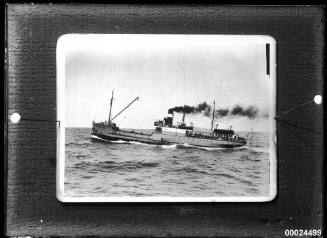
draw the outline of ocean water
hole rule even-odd
[[[91,128],[66,128],[65,149],[65,196],[78,197],[95,197],[152,196],[189,197],[220,197],[235,196],[246,197],[267,196],[269,192],[269,152],[268,133],[254,132],[252,138],[252,143],[243,147],[231,149],[214,148],[202,148],[185,145],[158,146],[139,143],[120,141],[113,143],[91,139]],[[245,134],[239,133],[240,137]]]

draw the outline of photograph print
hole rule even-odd
[[[272,37],[263,35],[186,35],[144,34],[69,34],[59,37],[57,45],[57,118],[60,122],[57,132],[57,198],[63,202],[269,202],[276,196],[277,177],[276,168],[276,129],[274,120],[276,108],[276,42]]]

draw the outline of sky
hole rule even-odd
[[[251,129],[258,131],[269,131],[269,78],[266,74],[266,66],[265,43],[261,37],[250,37],[211,35],[100,35],[83,35],[74,34],[65,36],[60,40],[64,43],[56,50],[63,51],[65,62],[65,119],[67,127],[91,127],[93,121],[99,122],[108,120],[110,100],[112,91],[114,89],[114,98],[112,110],[112,115],[116,114],[139,95],[140,99],[114,120],[120,128],[153,129],[153,122],[166,116],[168,109],[177,106],[188,105],[195,106],[205,101],[211,105],[215,99],[216,108],[232,108],[236,105],[247,106],[256,106],[259,110],[258,116],[253,119],[237,116],[229,116],[221,118],[217,118],[215,122],[222,128],[230,126],[239,131],[247,131]],[[186,123],[192,122],[195,127],[210,128],[211,119],[200,114],[186,116]],[[180,120],[182,115],[175,114],[175,121]]]

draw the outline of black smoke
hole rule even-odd
[[[173,112],[189,114],[192,113],[196,113],[209,112],[211,111],[211,107],[206,102],[202,102],[204,103],[201,103],[196,106],[191,106],[187,105],[181,106],[177,106],[168,110],[168,113],[173,113]]]
[[[224,117],[228,115],[229,113],[229,109],[227,108],[225,109],[219,109],[215,111],[215,117]]]
[[[251,119],[254,119],[258,114],[258,109],[256,107],[252,106],[250,106],[246,108],[244,108],[238,105],[236,105],[232,110],[230,114],[234,116],[242,116],[247,117]]]
[[[195,111],[198,112],[210,111],[209,112],[211,111],[211,106],[209,105],[205,102],[199,104],[197,104],[199,105],[195,107]]]
[[[253,119],[258,116],[258,108],[254,106],[243,107],[239,105],[235,105],[232,109],[224,108],[216,109],[215,112],[215,116],[216,118],[220,118],[228,116],[236,116],[247,117],[251,119]],[[167,113],[171,114],[174,112],[178,113],[191,114],[196,114],[201,113],[204,115],[209,117],[212,116],[212,110],[213,110],[211,106],[205,102],[204,102],[194,106],[185,105],[183,106],[177,106],[169,109]]]
[[[177,106],[173,108],[171,108],[168,110],[168,114],[169,112],[170,114],[174,112],[180,113],[191,114],[189,113],[194,113],[195,111],[195,107],[187,106],[189,105],[185,105],[183,106]]]

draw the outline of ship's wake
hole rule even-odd
[[[245,146],[241,148],[244,148],[250,151],[254,151],[258,153],[270,153],[270,148],[259,147],[255,146]]]
[[[204,147],[200,146],[190,145],[186,143],[182,144],[178,144],[177,147],[180,148],[185,148],[196,149],[200,149],[210,151],[225,150],[226,150],[226,148],[218,147],[217,148],[211,147]]]

